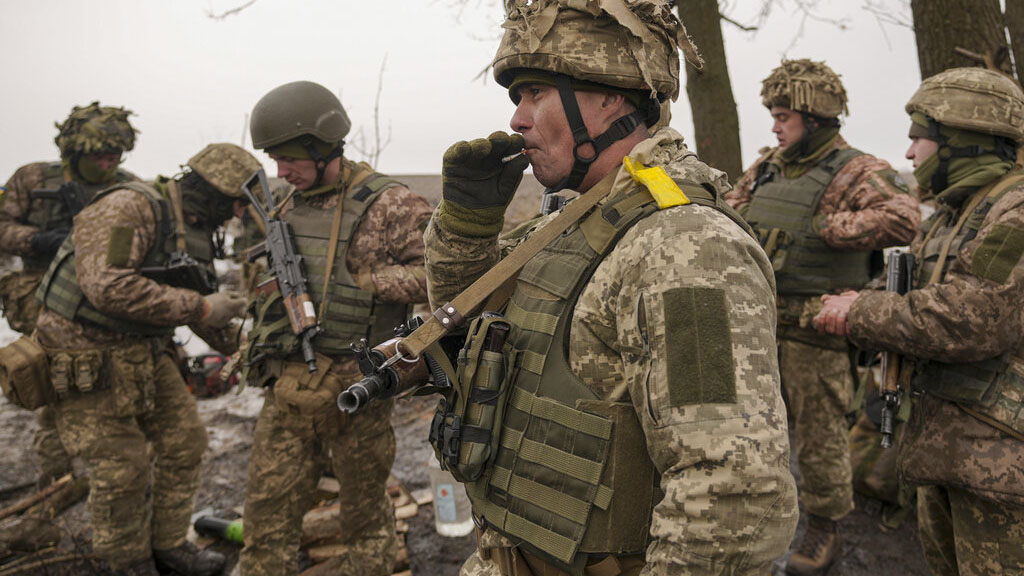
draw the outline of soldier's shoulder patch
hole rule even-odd
[[[134,232],[134,228],[125,226],[116,226],[111,228],[111,233],[109,243],[107,249],[107,265],[112,267],[121,268],[127,267],[130,261]]]
[[[1004,224],[997,224],[991,229],[973,255],[971,270],[972,274],[1000,284],[1005,283],[1024,255],[1024,230],[1015,226]]]
[[[888,168],[876,171],[876,175],[885,182],[897,190],[903,193],[909,193],[910,191],[908,185],[898,172],[891,168]]]
[[[667,363],[667,380],[670,404],[675,407],[687,405],[736,402],[736,386],[731,337],[725,291],[720,288],[696,287],[671,288],[663,293],[663,320],[665,324],[665,348]]]

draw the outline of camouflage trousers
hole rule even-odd
[[[34,436],[33,444],[37,457],[40,471],[39,478],[44,481],[54,480],[72,471],[72,461],[60,440],[56,425],[56,410],[51,406],[46,406],[36,411],[37,421],[37,429]]]
[[[297,574],[302,518],[315,502],[317,483],[329,464],[339,482],[340,524],[341,543],[346,549],[339,575],[391,575],[397,548],[393,509],[386,491],[386,482],[395,457],[395,440],[390,418],[393,401],[374,402],[353,416],[343,415],[334,408],[314,416],[286,413],[277,406],[272,388],[268,388],[255,431],[253,448],[250,456],[243,518],[245,546],[240,555],[241,572],[244,576]]]
[[[781,381],[789,400],[789,410],[795,421],[796,450],[801,477],[800,498],[806,512],[834,520],[842,518],[853,509],[853,497],[849,439],[845,415],[853,399],[854,387],[848,354],[844,351],[821,348],[793,340],[779,338],[778,343]]]
[[[180,545],[186,537],[200,476],[201,459],[207,444],[206,431],[198,415],[196,405],[171,357],[162,352],[154,357],[149,347],[135,345],[132,352],[110,363],[110,388],[85,393],[75,392],[56,404],[57,424],[61,440],[71,454],[82,459],[88,471],[91,487],[87,505],[93,527],[93,549],[116,570],[150,556],[152,549],[168,549]],[[147,485],[151,493],[149,511],[147,515]],[[151,465],[147,442],[152,444],[153,461]]]
[[[569,576],[569,573],[525,551],[493,530],[477,531],[478,549],[466,561],[461,568],[459,576]],[[621,556],[608,555],[587,565],[584,569],[583,576],[638,576],[645,566],[645,556],[641,554]]]
[[[926,486],[917,489],[919,535],[928,565],[937,576],[987,576],[1024,574],[1024,507],[993,502],[960,489],[934,486]]]

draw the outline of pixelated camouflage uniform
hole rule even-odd
[[[71,227],[71,218],[59,200],[32,198],[31,191],[39,188],[57,187],[63,182],[73,179],[83,186],[88,201],[97,192],[115,182],[139,180],[134,175],[119,168],[112,181],[100,184],[91,184],[82,180],[72,171],[64,169],[60,162],[39,162],[23,166],[7,181],[0,199],[0,254],[21,256],[23,270],[5,275],[0,281],[4,313],[13,329],[28,335],[34,329],[40,306],[34,295],[50,261],[50,256],[42,257],[34,254],[31,245],[32,236],[43,229],[39,225],[49,228]],[[39,461],[41,478],[55,478],[71,470],[71,461],[58,437],[53,410],[49,406],[37,410],[37,428],[33,443]],[[43,218],[52,211],[59,217],[54,219]]]
[[[266,388],[264,405],[258,419],[249,464],[244,514],[245,546],[240,556],[241,572],[247,576],[297,574],[302,516],[313,506],[317,481],[328,468],[339,481],[340,531],[345,552],[339,574],[390,574],[397,549],[392,506],[384,487],[395,457],[394,433],[389,420],[393,401],[378,402],[353,416],[340,414],[333,398],[342,388],[362,378],[353,354],[347,352],[330,355],[331,366],[317,390],[331,390],[316,407],[296,408],[279,398],[280,376],[275,385]],[[345,258],[348,271],[358,280],[360,288],[373,293],[375,301],[412,304],[426,300],[422,231],[431,209],[427,201],[400,184],[384,189],[367,209],[354,234]],[[361,173],[370,169],[344,160],[335,191],[310,197],[299,191],[283,214],[286,221],[293,206],[302,203],[323,209],[326,229],[341,197],[341,186],[356,169]],[[283,361],[285,373],[293,372],[300,378],[309,376],[300,354],[281,358],[272,355],[272,361]],[[309,289],[319,301],[322,286],[310,284]],[[359,194],[358,184],[348,194]],[[321,351],[314,337],[314,348]]]
[[[795,418],[797,454],[802,478],[800,496],[808,513],[834,520],[844,517],[853,507],[849,445],[845,415],[851,408],[854,389],[847,344],[843,338],[822,336],[810,327],[810,319],[821,309],[820,295],[791,294],[781,289],[778,295],[778,352],[782,383],[788,397],[790,414]],[[824,191],[815,211],[814,228],[830,249],[860,253],[908,243],[921,219],[918,205],[887,162],[866,153],[852,158],[836,172]],[[796,178],[837,152],[851,149],[838,132],[834,138],[796,163],[784,163],[780,148],[762,149],[762,157],[746,171],[733,190],[725,195],[728,203],[745,215],[756,195],[755,181],[763,173],[762,163],[774,164],[784,183],[791,177]]]
[[[1001,574],[1024,570],[1024,443],[968,414],[961,405],[928,392],[927,387],[943,383],[914,381],[914,403],[900,443],[900,479],[918,487],[919,530],[929,564],[937,574]],[[922,362],[955,366],[991,359],[1012,351],[1019,359],[1022,333],[1020,307],[1024,293],[1024,266],[1020,262],[1024,244],[1024,185],[1016,185],[989,208],[974,237],[950,251],[951,262],[940,282],[928,285],[925,271],[918,272],[916,288],[902,297],[890,292],[863,292],[855,301],[848,316],[851,341],[863,348],[894,351]],[[940,210],[923,224],[910,249],[919,256],[925,249],[926,231],[937,227],[927,242],[932,253],[949,235],[953,224],[964,212],[966,199],[963,194],[957,201],[940,203]],[[1021,405],[1018,397],[1015,407],[1019,413]],[[975,185],[965,195],[978,189]]]
[[[631,402],[664,496],[653,508],[646,556],[623,557],[619,563],[621,573],[663,575],[722,573],[765,574],[773,560],[784,553],[796,528],[797,514],[795,486],[788,468],[789,452],[784,409],[780,395],[774,341],[774,280],[763,250],[727,216],[711,208],[689,205],[655,212],[633,226],[600,263],[571,312],[568,358],[572,370],[600,399]],[[459,236],[432,219],[425,235],[428,279],[432,305],[448,302],[544,221],[510,238]],[[670,326],[684,319],[664,316],[666,297],[701,290],[723,295],[727,303],[714,323],[731,343],[731,360],[725,363],[726,374],[707,374],[707,382],[734,382],[735,401],[705,400],[699,388],[706,380],[695,375],[701,372],[680,350],[700,350],[703,342]],[[666,127],[636,146],[629,156],[636,162],[663,167],[672,178],[707,183],[719,190],[728,188],[725,175],[699,162],[675,131]],[[465,563],[463,575],[503,574],[501,563],[539,561],[516,547],[490,527],[480,540],[480,550]],[[609,174],[613,193],[639,189],[624,168]]]
[[[88,505],[93,527],[93,549],[116,570],[150,556],[152,549],[171,549],[185,541],[207,438],[192,398],[173,359],[170,337],[144,337],[71,320],[44,306],[37,324],[38,339],[50,356],[64,352],[76,354],[100,350],[104,359],[97,382],[108,382],[109,388],[98,383],[91,392],[72,390],[54,406],[61,439],[72,455],[82,457],[92,482]],[[204,311],[203,297],[194,290],[172,287],[143,276],[137,269],[157,240],[157,221],[149,200],[137,191],[121,189],[110,192],[85,208],[76,218],[71,237],[79,287],[94,308],[109,316],[168,329],[197,322]],[[152,475],[146,445],[153,445]],[[150,490],[151,514],[147,515],[147,485]]]

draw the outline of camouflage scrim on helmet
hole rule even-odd
[[[518,69],[543,70],[617,88],[648,91],[659,100],[678,97],[680,62],[678,52],[681,48],[688,62],[701,69],[702,62],[682,23],[678,19],[667,2],[658,0],[510,0],[506,4],[505,33],[493,62],[494,76],[498,83],[508,88]]]
[[[188,161],[187,165],[196,173],[226,196],[233,197],[241,197],[243,193],[241,187],[261,166],[260,162],[251,154],[239,146],[228,143],[215,143],[207,146]]]
[[[1016,82],[1002,73],[982,68],[953,68],[925,79],[906,105],[907,113],[919,112],[932,118],[940,124],[990,135],[1008,137],[1019,143],[1024,141],[1024,92]]]
[[[768,108],[779,106],[825,118],[835,118],[842,114],[849,115],[846,92],[839,75],[823,62],[817,62],[807,59],[783,60],[781,65],[773,70],[769,76],[763,80],[761,95],[763,105]]]
[[[133,149],[136,131],[127,119],[133,112],[124,108],[100,106],[98,102],[93,102],[85,107],[75,106],[66,120],[62,123],[54,125],[60,130],[55,140],[62,157],[67,158],[77,154],[129,151]]]

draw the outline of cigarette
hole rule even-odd
[[[514,154],[503,157],[501,160],[502,163],[507,163],[524,154],[526,150],[522,150]]]

